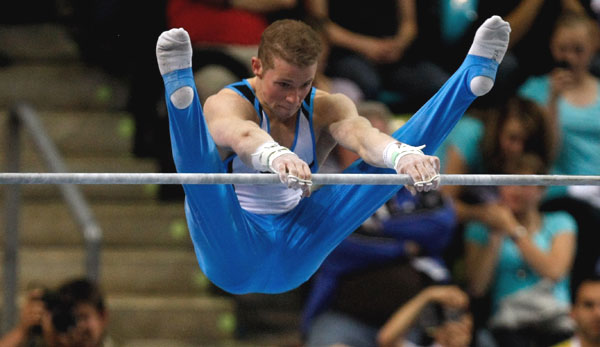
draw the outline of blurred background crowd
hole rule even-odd
[[[193,41],[193,64],[200,98],[205,98],[227,84],[252,75],[249,66],[265,26],[279,18],[293,18],[306,21],[320,33],[325,47],[314,85],[332,93],[344,93],[354,100],[360,112],[382,131],[393,132],[439,89],[464,58],[477,27],[490,15],[500,15],[512,25],[510,44],[492,91],[475,102],[438,151],[444,174],[541,174],[600,175],[600,0],[381,0],[370,2],[350,0],[163,0],[143,2],[111,0],[68,1],[31,1],[10,2],[0,15],[3,26],[56,20],[67,28],[84,61],[123,81],[128,87],[126,110],[136,123],[131,146],[134,157],[155,159],[161,172],[174,172],[162,85],[154,52],[157,36],[168,28],[184,27]],[[412,195],[402,190],[330,254],[316,275],[301,290],[302,304],[299,345],[317,346],[600,346],[600,186],[554,187],[526,186],[480,187],[443,186],[439,191]],[[31,291],[17,330],[53,324],[64,335],[39,332],[51,346],[97,345],[77,339],[86,331],[77,303],[60,304],[73,296],[67,283],[53,294]],[[337,147],[326,164],[323,172],[340,172],[356,159],[355,155]],[[159,196],[164,201],[182,201],[183,193],[179,186],[161,186]],[[90,314],[102,328],[106,322],[104,306],[93,306]],[[41,312],[31,318],[34,303],[41,303],[53,319],[45,323]],[[0,65],[7,66],[16,63],[0,47]],[[61,322],[57,307],[67,307],[72,316]],[[12,331],[0,342],[0,346],[11,346],[8,341],[20,333]]]

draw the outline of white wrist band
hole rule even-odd
[[[424,155],[422,149],[426,147],[423,145],[416,147],[405,144],[404,143],[392,142],[386,146],[383,152],[383,159],[385,164],[388,168],[395,169],[399,160],[404,156],[410,154],[415,154]]]
[[[295,154],[287,148],[278,144],[278,143],[273,141],[269,141],[264,143],[257,148],[255,152],[251,155],[252,163],[253,168],[261,172],[265,172],[269,171],[274,173],[278,172],[271,166],[274,160],[282,155],[287,154]]]

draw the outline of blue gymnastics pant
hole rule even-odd
[[[298,206],[284,214],[259,215],[247,212],[241,208],[232,185],[184,185],[186,219],[200,267],[207,277],[220,288],[233,294],[258,293],[279,293],[296,288],[311,277],[331,251],[399,190],[403,186],[349,185],[330,185],[317,190],[311,197],[302,199]],[[170,126],[173,155],[177,171],[181,173],[225,173],[226,169],[206,125],[193,78],[192,69],[182,69],[163,75]],[[476,76],[486,76],[494,79],[498,65],[494,60],[468,55],[462,65],[430,100],[402,127],[392,135],[398,140],[411,145],[426,144],[425,152],[430,155],[436,150],[476,97],[469,89],[469,82]],[[179,110],[170,102],[170,94],[185,85],[194,89],[194,99],[190,106]],[[393,173],[390,169],[375,168],[359,160],[345,171],[352,173]]]

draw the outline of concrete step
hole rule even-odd
[[[106,293],[115,294],[157,295],[161,294],[176,295],[198,295],[207,291],[209,284],[200,270],[193,250],[171,249],[154,247],[126,248],[104,247],[101,255],[100,284]],[[21,247],[19,255],[19,290],[25,290],[35,284],[41,283],[50,288],[56,287],[66,279],[85,275],[83,247]],[[3,258],[5,252],[0,252]]]
[[[121,203],[128,202],[132,203],[136,201],[151,201],[155,200],[159,187],[156,185],[135,185],[79,185],[85,197],[90,204],[105,202]],[[63,201],[58,187],[54,185],[22,185],[22,196],[25,201],[48,202],[52,202]],[[0,199],[4,199],[4,189],[0,188]]]
[[[131,173],[135,172],[144,173],[156,172],[156,164],[154,160],[150,159],[141,159],[128,156],[122,156],[116,157],[109,155],[95,155],[92,153],[88,155],[62,157],[69,172],[112,173]],[[21,160],[21,172],[47,172],[40,156],[36,155],[33,157],[23,157]]]
[[[62,25],[54,23],[41,23],[37,24],[17,25],[0,25],[0,42],[2,42],[2,52],[10,57],[17,63],[36,61],[55,62],[75,61],[79,59],[79,51],[66,28]]]
[[[16,102],[29,102],[36,110],[54,110],[59,109],[66,110],[125,110],[128,94],[128,89],[125,82],[108,75],[97,68],[88,67],[80,63],[60,63],[52,64],[35,62],[26,64],[14,64],[0,69],[0,109],[6,109]]]
[[[232,341],[235,328],[235,306],[231,298],[219,297],[182,297],[178,296],[144,297],[135,296],[117,297],[113,296],[108,298],[108,303],[110,318],[109,334],[117,341],[131,341],[124,346],[158,346],[157,341],[166,342],[170,340],[175,340],[177,344],[162,344],[162,346],[197,346],[218,345],[223,341]],[[144,342],[151,344],[142,344]]]
[[[121,157],[131,157],[131,150],[132,138],[134,131],[134,124],[129,113],[124,112],[64,111],[57,112],[45,111],[38,111],[37,113],[47,133],[63,157],[77,156],[99,155]],[[27,158],[37,156],[37,149],[32,145],[31,136],[23,128],[21,133],[23,157]],[[7,112],[0,112],[0,129],[7,129],[7,124],[8,117]],[[0,153],[4,153],[8,147],[6,141],[1,141],[0,146]]]
[[[133,203],[113,202],[93,204],[91,208],[103,233],[102,243],[106,247],[118,246],[125,247],[144,247],[157,246],[175,248],[189,248],[191,243],[185,219],[183,203],[161,203],[151,200],[144,200]],[[60,202],[34,202],[24,204],[21,213],[19,237],[22,245],[39,247],[58,246],[79,246],[83,244],[83,240],[80,229],[64,203]],[[4,225],[4,215],[0,215],[0,225]],[[0,236],[0,242],[4,241],[4,232]]]

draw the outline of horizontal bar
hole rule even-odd
[[[0,184],[159,184],[254,184],[261,185],[278,184],[279,180],[277,174],[230,174],[208,173],[186,173],[182,174],[170,173],[0,173]],[[440,175],[440,185],[463,185],[488,186],[511,185],[560,186],[577,185],[600,185],[600,176],[550,175]],[[401,185],[410,184],[411,180],[407,175],[389,174],[312,174],[312,180],[315,185]]]

